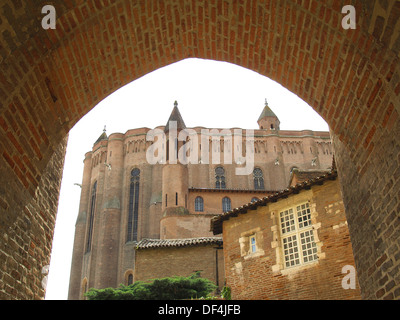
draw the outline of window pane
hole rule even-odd
[[[255,168],[253,172],[254,183],[254,187],[256,190],[259,189],[264,189],[264,183],[262,170],[259,168]]]
[[[225,170],[221,167],[217,167],[215,170],[216,188],[220,189],[224,189],[226,188],[225,177]]]
[[[95,210],[97,186],[97,181],[93,184],[91,200],[90,207],[90,211],[88,228],[87,233],[88,233],[86,245],[86,252],[92,251],[91,250],[91,243],[92,239],[93,225]]]
[[[309,205],[310,204],[306,203],[296,207],[297,211],[297,212],[299,227],[300,229],[303,228],[311,226],[311,215]]]
[[[215,170],[216,175],[224,175],[224,169],[221,167],[217,167]]]
[[[136,168],[131,171],[130,189],[129,191],[128,212],[127,235],[127,241],[137,241],[138,233],[138,209],[139,205],[140,173],[139,169]]]
[[[204,202],[202,197],[196,197],[195,202],[195,211],[198,212],[203,212],[204,208]]]
[[[312,230],[308,230],[300,234],[301,242],[301,248],[303,256],[304,263],[317,260],[318,259],[317,252],[317,248],[314,239]]]
[[[224,199],[223,197],[222,204],[223,208],[223,212],[227,212],[231,210],[231,203],[230,199],[225,197]]]
[[[299,250],[298,249],[297,239],[296,235],[295,235],[284,238],[283,241],[284,256],[285,262],[285,266],[288,267],[294,266],[300,264]]]
[[[251,236],[250,239],[250,244],[252,254],[254,252],[256,252],[256,240],[255,236]]]
[[[295,231],[295,223],[293,209],[289,209],[280,213],[280,218],[282,234],[285,234],[290,232]]]

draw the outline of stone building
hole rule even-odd
[[[352,247],[339,183],[336,170],[321,172],[317,170],[295,170],[291,179],[290,186],[284,190],[255,202],[246,204],[216,217],[212,219],[211,227],[216,234],[223,233],[226,285],[232,289],[232,299],[334,299],[360,299],[361,297],[356,273]]]
[[[162,274],[150,268],[158,268],[157,263],[147,264],[140,260],[153,256],[164,259],[168,252],[175,252],[172,256],[179,260],[184,251],[203,250],[213,266],[206,272],[212,280],[222,285],[223,270],[215,256],[220,238],[210,230],[210,220],[213,216],[275,193],[287,187],[292,171],[298,169],[327,170],[332,164],[333,150],[328,132],[280,130],[280,122],[266,102],[258,121],[258,129],[246,130],[238,128],[224,129],[211,129],[202,127],[186,128],[176,103],[167,124],[154,129],[140,128],[129,130],[125,133],[101,134],[90,152],[85,154],[80,205],[76,226],[69,291],[69,299],[81,299],[84,292],[90,288],[116,287],[121,283],[126,284],[139,279],[188,274],[203,268],[197,265],[195,260],[177,275],[177,269],[168,271],[165,267]],[[217,277],[215,271],[218,267],[219,272]]]

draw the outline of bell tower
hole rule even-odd
[[[177,101],[175,101],[173,110],[165,127],[164,131],[166,135],[166,162],[163,166],[162,173],[162,211],[164,212],[164,216],[175,212],[182,212],[187,211],[188,191],[188,170],[187,165],[180,163],[178,156],[179,149],[183,147],[186,141],[178,141],[179,132],[186,128],[185,124],[179,111]]]
[[[258,124],[260,129],[271,130],[280,130],[280,122],[278,118],[275,114],[270,108],[268,104],[267,99],[265,99],[265,105],[263,110],[258,120]]]

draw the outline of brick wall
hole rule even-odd
[[[314,186],[312,189],[268,205],[230,219],[224,222],[223,227],[226,285],[231,287],[233,299],[360,299],[360,288],[356,278],[356,289],[343,290],[341,283],[346,274],[342,274],[342,268],[346,265],[355,266],[353,256],[351,243],[338,181],[330,181],[321,186]],[[318,248],[318,262],[313,262],[300,266],[285,268],[283,262],[282,246],[278,215],[280,211],[299,204],[309,200],[310,202],[315,241]],[[249,253],[249,242],[248,237],[254,233],[256,237],[257,249],[256,253]]]
[[[175,276],[187,276],[196,271],[201,271],[201,276],[217,283],[217,272],[218,276],[219,288],[221,289],[224,284],[224,272],[223,255],[222,250],[218,250],[218,272],[216,268],[216,252],[215,245],[204,245],[200,246],[192,246],[173,248],[164,248],[144,249],[136,250],[135,263],[134,280],[136,281]]]
[[[50,263],[50,256],[58,202],[58,192],[61,182],[62,172],[67,142],[65,138],[51,158],[42,176],[33,198],[27,203],[18,200],[17,196],[11,196],[1,201],[0,228],[1,239],[0,244],[0,300],[11,299],[43,299],[45,292],[42,283],[48,272],[46,268]],[[11,178],[6,184],[0,184],[1,195],[12,193],[13,187],[19,187],[23,195],[25,190],[19,185],[14,186]],[[10,176],[10,172],[3,167],[0,171],[2,178]]]
[[[210,229],[210,220],[214,215],[192,214],[188,214],[184,215],[170,215],[162,218],[159,223],[160,227],[160,239],[177,239],[186,238],[205,237],[213,235]]]

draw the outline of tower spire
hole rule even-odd
[[[175,99],[174,106],[174,107],[169,118],[164,130],[164,132],[168,132],[169,130],[169,124],[171,121],[175,121],[177,125],[177,129],[178,131],[186,128],[186,126],[178,108],[178,103]]]
[[[279,130],[280,122],[278,118],[269,106],[267,99],[266,97],[263,110],[257,121],[259,125],[260,129],[262,129]]]
[[[103,140],[107,140],[108,138],[106,132],[106,125],[104,125],[103,131],[101,135],[99,137],[94,144],[96,144],[101,141]]]

